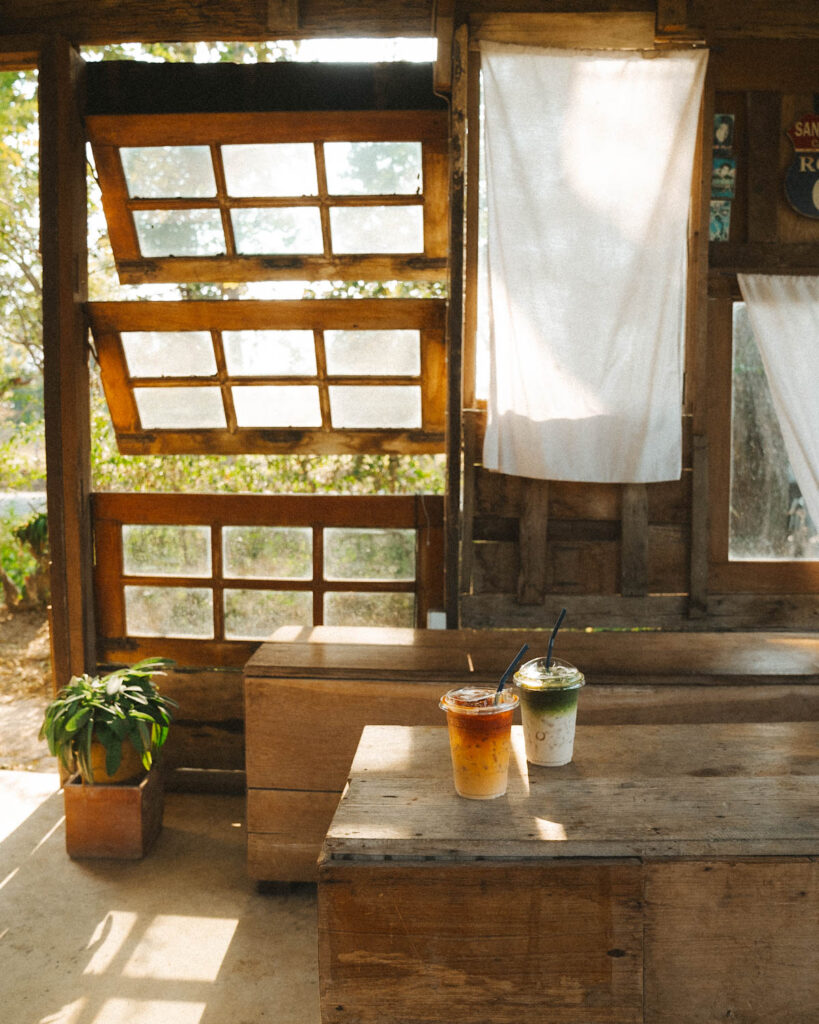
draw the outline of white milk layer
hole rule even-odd
[[[559,766],[567,764],[572,760],[577,710],[577,703],[570,709],[562,713],[532,711],[523,700],[521,706],[522,724],[524,735],[527,761],[542,766]]]

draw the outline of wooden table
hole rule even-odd
[[[494,685],[524,640],[534,656],[545,653],[550,630],[417,630],[380,627],[322,627],[282,627],[249,659],[244,672],[248,847],[248,872],[254,879],[316,880],[318,857],[364,726],[370,723],[410,726],[442,724],[438,697],[452,687],[474,683]],[[564,629],[559,640],[559,655],[583,669],[587,683],[580,701],[578,721],[590,725],[740,722],[806,721],[819,719],[819,636],[760,633],[689,634],[612,632],[587,634]]]
[[[453,789],[445,728],[368,726],[363,732],[346,790],[325,839],[319,870],[319,951],[322,1021],[363,1024],[426,1022],[469,1024],[679,1024],[720,1022],[814,1024],[819,1020],[819,811],[817,727],[816,723],[579,726],[573,764],[560,768],[526,767],[520,726],[513,727],[513,753],[508,794],[492,802],[459,799]]]

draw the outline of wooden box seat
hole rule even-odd
[[[438,699],[447,689],[467,683],[494,684],[523,641],[531,645],[527,657],[545,654],[549,631],[515,630],[421,630],[380,628],[282,627],[247,662],[244,674],[246,739],[248,872],[256,880],[315,880],[317,858],[365,725],[443,725]],[[559,636],[555,653],[580,667],[589,683],[581,695],[577,722],[588,725],[804,721],[819,719],[819,637],[813,634],[757,633],[563,632]]]

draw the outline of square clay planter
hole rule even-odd
[[[131,785],[83,785],[78,775],[72,776],[64,786],[66,849],[71,858],[105,858],[140,859],[147,853],[161,830],[164,801],[164,788],[161,770],[153,769],[139,783]]]

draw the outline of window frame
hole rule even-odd
[[[108,302],[88,303],[87,310],[103,384],[120,451],[124,454],[261,454],[440,453],[445,451],[446,397],[445,299],[319,299],[315,300],[284,300]],[[331,375],[327,372],[323,344],[323,331],[380,329],[418,329],[420,341],[420,372],[418,376],[378,375]],[[312,329],[316,348],[316,376],[229,376],[221,347],[221,330]],[[207,376],[131,377],[120,338],[123,331],[210,331],[216,357],[217,373]],[[328,389],[336,384],[359,386],[417,386],[421,397],[421,423],[419,428],[338,428],[331,425]],[[234,382],[244,385],[274,382],[318,386],[323,424],[316,428],[238,427],[230,393]],[[227,424],[226,428],[142,428],[133,388],[147,385],[157,387],[220,387]]]
[[[225,281],[357,279],[368,280],[444,280],[448,264],[448,122],[445,110],[342,110],[223,113],[87,115],[86,133],[91,144],[117,269],[122,284]],[[316,147],[317,166],[323,163],[322,143],[337,141],[366,142],[420,142],[422,147],[422,193],[410,194],[329,196],[321,172],[317,197],[228,197],[220,151],[221,145],[309,142]],[[119,148],[170,145],[209,147],[218,191],[214,198],[130,198]],[[368,206],[422,206],[424,252],[406,253],[334,254],[329,243],[329,209]],[[230,214],[234,208],[318,207],[321,216],[324,251],[321,255],[275,254],[244,255],[236,253]],[[142,257],[132,213],[142,210],[187,210],[212,209],[220,212],[226,244],[225,255]]]
[[[734,286],[724,289],[724,293],[709,299],[708,333],[710,341],[708,359],[709,504],[710,510],[709,547],[709,593],[807,594],[819,591],[819,560],[731,560],[729,556],[731,447],[732,443],[733,333],[733,303],[742,299],[734,277]]]
[[[261,641],[225,638],[223,591],[237,588],[262,591],[301,590],[313,594],[313,626],[323,624],[323,596],[330,592],[407,593],[415,594],[415,628],[426,627],[428,611],[443,608],[444,498],[439,495],[388,495],[368,496],[220,494],[151,494],[96,492],[92,495],[92,520],[95,558],[94,579],[98,649],[101,661],[116,662],[161,655],[187,665],[242,665],[258,647]],[[326,527],[413,529],[416,534],[415,580],[329,579],[324,574],[322,536]],[[310,580],[226,577],[222,566],[222,528],[233,525],[307,527],[313,530],[313,568]],[[129,635],[126,628],[124,587],[131,585],[210,589],[213,596],[213,637],[206,638]],[[206,526],[211,532],[211,567],[207,576],[125,574],[121,528],[125,525]]]

